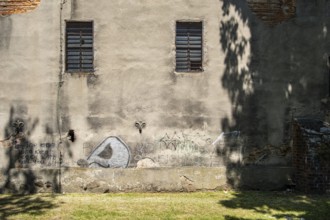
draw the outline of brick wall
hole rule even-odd
[[[15,14],[24,13],[34,10],[40,3],[40,0],[0,0],[0,16]]]
[[[330,163],[326,159],[330,151],[326,151],[330,148],[330,130],[327,124],[317,120],[303,119],[296,119],[293,126],[294,131],[293,134],[293,166],[295,170],[295,174],[294,181],[296,184],[297,189],[306,192],[318,192],[322,193],[330,190]]]

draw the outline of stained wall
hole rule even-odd
[[[328,94],[328,26],[328,1],[297,1],[294,14],[269,23],[262,19],[251,3],[237,0],[174,0],[163,2],[151,0],[128,1],[124,0],[110,0],[87,1],[81,0],[53,1],[43,0],[38,7],[29,13],[0,17],[0,60],[1,83],[0,127],[2,142],[0,157],[2,167],[49,167],[60,166],[88,166],[92,163],[87,160],[104,141],[110,141],[107,137],[124,144],[120,151],[108,150],[113,155],[120,155],[118,161],[128,154],[128,167],[145,166],[175,167],[186,166],[216,166],[232,163],[290,165],[290,121],[292,116],[315,115],[321,117],[319,100]],[[66,73],[65,68],[65,24],[66,20],[93,21],[94,31],[94,73]],[[203,21],[203,71],[196,73],[175,73],[175,21]],[[74,131],[75,138],[74,143],[66,136],[70,130]],[[146,123],[141,134],[136,127],[137,123]],[[225,135],[228,139],[217,139],[222,132],[235,132]]]

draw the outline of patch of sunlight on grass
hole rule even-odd
[[[93,207],[87,207],[89,208],[83,207],[83,208],[79,208],[75,210],[71,213],[71,218],[73,219],[77,219],[81,220],[86,219],[86,220],[93,219],[109,219],[117,218],[125,215],[117,211],[110,211]]]

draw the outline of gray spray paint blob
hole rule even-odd
[[[98,167],[119,168],[125,168],[128,166],[130,159],[130,151],[128,147],[120,138],[112,136],[111,136],[107,138],[102,142],[102,143],[95,148],[87,159],[88,163],[89,163],[89,167]]]

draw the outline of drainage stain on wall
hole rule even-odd
[[[2,17],[0,16],[0,50],[5,49],[9,49],[11,39],[12,25],[12,19],[9,17]]]

